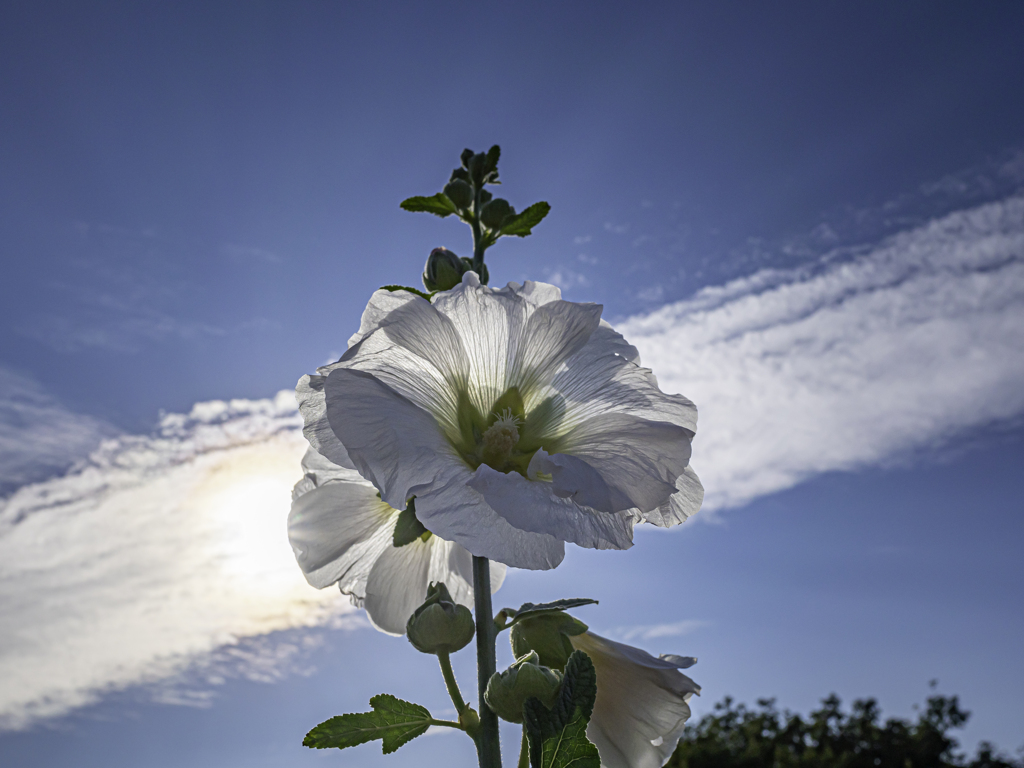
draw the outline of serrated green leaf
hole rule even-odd
[[[546,202],[539,202],[534,204],[504,223],[500,231],[500,235],[507,235],[524,237],[532,233],[532,228],[541,222],[550,211],[550,205]]]
[[[525,603],[517,610],[505,608],[499,614],[499,618],[511,619],[508,624],[503,625],[503,628],[512,626],[522,619],[536,617],[547,613],[560,612],[592,604],[598,604],[597,600],[582,598],[575,598],[571,599],[563,599],[542,604]]]
[[[393,534],[393,544],[396,548],[404,546],[422,538],[425,541],[432,535],[415,516],[415,499],[410,499],[407,504],[406,509],[400,512]]]
[[[600,758],[597,748],[586,738],[586,731],[597,694],[597,677],[592,661],[585,653],[575,650],[566,665],[561,691],[553,707],[548,710],[538,699],[530,699],[524,705],[524,723],[529,743],[531,768],[600,768]]]
[[[303,745],[316,749],[333,748],[343,749],[378,739],[383,739],[383,753],[388,754],[425,732],[433,721],[429,711],[422,706],[401,700],[389,694],[381,694],[370,699],[373,712],[347,714],[331,718],[312,729],[304,738]]]
[[[380,290],[386,290],[391,292],[400,291],[407,291],[428,300],[429,301],[433,295],[412,287],[399,285],[387,285],[385,286],[381,286]]]
[[[412,212],[426,212],[443,217],[453,214],[457,214],[458,210],[455,205],[442,191],[432,196],[417,196],[408,198],[399,205],[404,210]]]

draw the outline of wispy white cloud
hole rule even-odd
[[[855,253],[834,253],[802,270],[764,270],[619,324],[668,392],[683,392],[698,404],[701,419],[692,462],[705,483],[707,509],[739,505],[761,495],[787,488],[815,474],[870,465],[943,442],[962,430],[1017,416],[1024,411],[1024,197],[1017,196],[951,213]]]
[[[86,457],[103,439],[117,434],[117,429],[99,419],[71,412],[51,397],[39,383],[25,376],[0,368],[0,498],[20,486],[66,470],[77,461]]]
[[[673,622],[648,625],[636,625],[616,628],[605,632],[611,638],[627,642],[647,641],[670,637],[678,637],[690,634],[700,629],[711,626],[711,622],[703,620],[696,620],[691,619]]]
[[[171,677],[202,657],[241,639],[287,628],[320,624],[351,608],[336,590],[319,592],[307,586],[295,564],[284,532],[291,487],[300,475],[299,461],[305,448],[291,392],[271,400],[200,403],[189,414],[165,416],[156,435],[123,437],[109,441],[82,467],[66,476],[19,489],[0,508],[0,679],[0,725],[14,728],[92,701],[102,691]],[[269,672],[275,654],[249,654]]]
[[[278,264],[282,262],[281,257],[275,253],[261,248],[230,243],[222,246],[221,251],[224,255],[233,260],[240,262],[260,262],[270,264]]]

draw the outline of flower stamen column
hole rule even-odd
[[[496,670],[495,646],[497,630],[494,620],[491,602],[490,573],[490,564],[486,557],[473,556],[473,565],[478,675],[478,692],[480,727],[477,737],[477,746],[480,768],[501,768],[500,742],[497,716],[487,705],[484,696],[488,682]]]

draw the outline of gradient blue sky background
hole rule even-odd
[[[554,574],[511,572],[496,604],[581,595],[602,600],[579,615],[596,630],[656,652],[697,655],[698,715],[727,694],[748,702],[765,695],[805,712],[826,694],[878,697],[886,713],[909,716],[934,678],[974,713],[963,743],[989,738],[1009,752],[1024,744],[1024,562],[1024,482],[1024,7],[1019,3],[410,4],[6,2],[0,10],[0,664],[0,760],[4,766],[247,766],[472,764],[471,744],[455,735],[423,737],[386,759],[375,744],[327,755],[299,747],[305,729],[384,690],[444,710],[444,691],[428,657],[365,626],[336,593],[306,596],[297,569],[268,571],[233,527],[269,532],[255,543],[279,554],[288,501],[258,508],[231,494],[251,477],[297,480],[295,424],[288,396],[274,395],[343,350],[371,291],[384,283],[417,284],[425,256],[438,244],[469,253],[468,228],[397,208],[404,196],[437,192],[463,149],[502,145],[502,193],[518,208],[545,198],[553,212],[528,240],[504,239],[488,254],[493,283],[536,278],[560,284],[568,300],[602,302],[606,318],[624,328],[667,389],[691,396],[702,410],[693,463],[708,487],[709,507],[677,531],[641,533],[628,553],[571,552]],[[457,668],[465,690],[473,687],[469,653]]]

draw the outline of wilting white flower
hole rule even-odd
[[[460,544],[474,554],[522,568],[554,568],[564,556],[564,541],[602,550],[631,547],[634,522],[642,521],[671,527],[698,510],[704,491],[688,464],[697,411],[686,397],[662,394],[652,373],[639,365],[638,352],[600,318],[601,305],[563,302],[556,286],[531,282],[496,290],[481,285],[475,273],[468,272],[460,285],[426,300],[406,291],[376,291],[364,312],[361,325],[341,360],[299,380],[297,394],[310,444],[330,460],[347,452],[358,470],[393,508],[401,509],[415,496],[415,515],[430,532]]]
[[[597,746],[603,768],[660,768],[668,761],[676,746],[691,712],[688,703],[693,694],[699,694],[701,688],[692,680],[677,670],[696,664],[696,658],[666,655],[656,658],[642,650],[586,632],[569,638],[574,648],[588,654],[596,667],[598,692],[593,713],[586,735]]]
[[[314,587],[323,588],[336,583],[355,605],[365,608],[371,621],[377,628],[392,634],[403,634],[409,617],[424,601],[429,583],[444,582],[455,601],[471,607],[473,600],[472,556],[463,547],[422,530],[405,528],[407,543],[395,547],[395,532],[401,513],[381,501],[376,489],[353,469],[339,466],[310,448],[303,460],[304,478],[294,487],[292,508],[288,520],[289,539],[297,560],[308,582]],[[491,563],[491,591],[498,590],[504,578],[506,568],[498,563]],[[343,454],[335,454],[344,463],[349,463]]]

